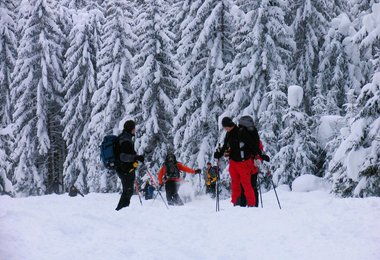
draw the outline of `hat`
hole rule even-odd
[[[124,125],[124,130],[127,132],[131,133],[134,128],[135,130],[135,122],[133,120],[129,120],[125,122]]]
[[[172,153],[168,153],[165,160],[167,162],[176,162],[176,158],[174,154]]]
[[[231,118],[229,117],[224,117],[222,120],[222,126],[225,127],[233,127],[235,125]]]

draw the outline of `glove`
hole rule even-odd
[[[255,159],[254,162],[255,166],[258,168],[260,168],[261,164],[262,164],[260,160],[259,159]]]
[[[144,163],[144,156],[142,155],[137,155],[136,157],[135,155],[135,160],[139,161],[143,163]]]
[[[133,164],[133,168],[137,168],[138,166],[138,162],[135,161]]]
[[[195,174],[200,174],[201,173],[201,169],[196,169],[195,172]]]
[[[270,162],[270,157],[265,154],[263,154],[259,156],[265,161],[268,162]]]
[[[219,153],[221,152],[217,150],[214,154],[214,158],[216,159],[220,159],[222,157],[222,153]]]

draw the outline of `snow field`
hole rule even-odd
[[[79,197],[72,198],[65,195],[54,195],[14,199],[4,196],[0,197],[0,259],[6,260],[81,259],[364,259],[371,260],[380,259],[380,198],[352,199],[338,199],[323,191],[303,192],[289,192],[279,188],[278,193],[283,210],[279,210],[273,190],[263,195],[264,208],[247,208],[233,207],[228,200],[221,201],[219,214],[215,212],[215,201],[205,196],[198,197],[181,207],[171,207],[167,210],[159,197],[155,202],[143,200],[143,207],[139,203],[137,196],[133,196],[131,206],[118,212],[114,211],[120,194],[89,194],[85,198]]]

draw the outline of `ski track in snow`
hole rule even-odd
[[[220,202],[221,212],[215,213],[215,201],[205,196],[198,197],[181,207],[171,207],[168,211],[159,197],[155,202],[143,200],[143,207],[139,203],[137,196],[133,196],[131,206],[118,212],[114,210],[119,199],[119,194],[90,194],[83,198],[79,197],[71,198],[66,195],[53,195],[13,199],[6,196],[0,196],[0,259],[4,260],[107,259],[298,259],[357,259],[376,260],[380,259],[380,198],[351,199],[339,199],[323,191],[305,192],[290,192],[279,189],[278,193],[283,210],[279,210],[273,190],[263,195],[264,208],[247,208],[233,207],[227,199]]]

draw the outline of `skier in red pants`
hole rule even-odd
[[[244,194],[247,200],[248,207],[254,207],[256,204],[256,197],[251,182],[251,176],[254,166],[252,158],[261,154],[259,146],[259,136],[253,136],[242,128],[237,127],[229,117],[224,117],[222,121],[222,125],[227,132],[223,146],[214,153],[214,157],[218,159],[224,156],[229,158],[229,170],[231,178],[231,186],[232,190],[231,201],[235,206],[239,204],[238,200],[241,194],[241,184],[244,190]]]
[[[259,170],[258,166],[263,162],[263,160],[260,155],[257,155],[256,158],[253,158],[254,166],[252,170],[251,177],[251,184],[254,190],[255,195],[256,199],[256,203],[255,207],[258,207],[258,191],[257,182]],[[238,203],[241,207],[245,207],[247,205],[247,201],[244,194],[244,188],[242,187],[241,186],[242,190],[241,195],[239,200],[241,201]],[[259,145],[259,147],[262,152],[264,150],[262,142],[260,140]]]

